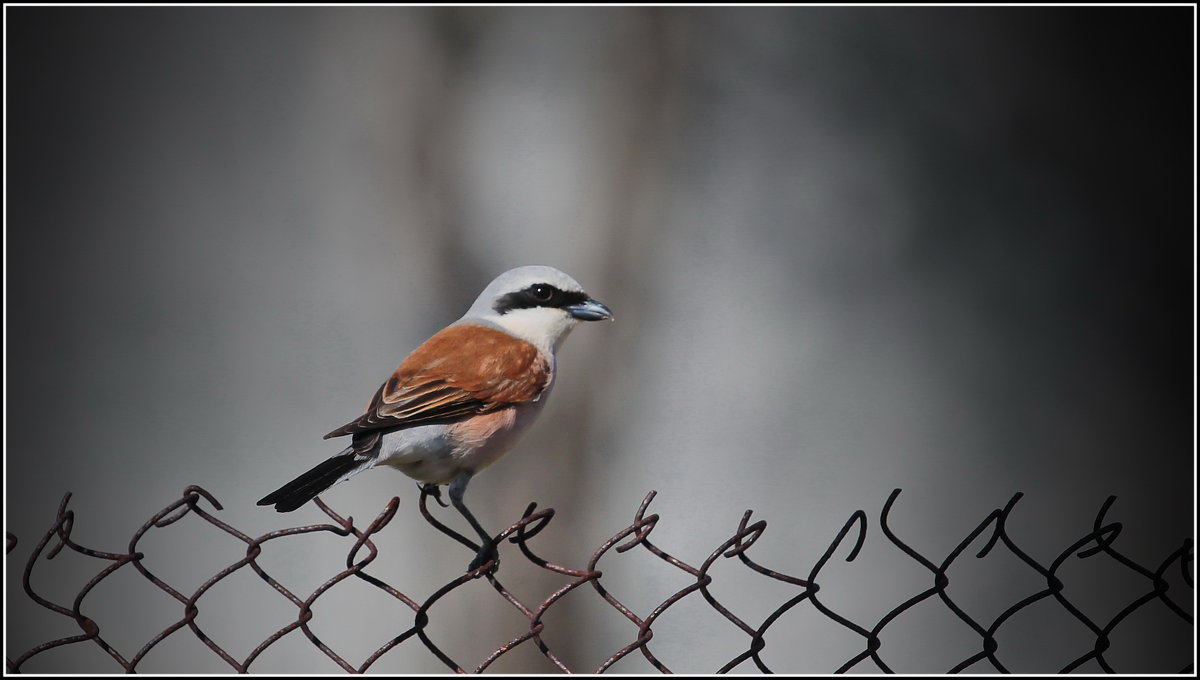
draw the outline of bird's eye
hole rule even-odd
[[[531,294],[534,299],[540,302],[549,302],[553,296],[554,290],[551,286],[544,284],[536,284],[531,287]]]

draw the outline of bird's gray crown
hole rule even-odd
[[[508,270],[492,281],[477,298],[466,316],[483,317],[503,315],[512,310],[539,307],[553,307],[560,308],[585,302],[588,298],[581,285],[565,273],[555,268],[542,265],[528,265]]]

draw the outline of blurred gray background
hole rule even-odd
[[[339,448],[320,436],[354,417],[408,351],[463,312],[491,277],[515,265],[559,266],[616,311],[616,323],[581,326],[563,347],[555,397],[518,449],[473,482],[467,500],[490,530],[512,523],[530,500],[559,513],[535,544],[552,561],[581,568],[598,545],[624,527],[652,488],[656,545],[695,566],[732,533],[746,508],[769,526],[751,553],[759,563],[804,578],[854,509],[867,511],[870,535],[860,559],[847,564],[844,545],[823,573],[822,603],[867,627],[933,580],[879,535],[878,513],[892,488],[902,488],[891,525],[910,545],[939,562],[992,510],[1024,491],[1008,528],[1023,550],[1046,565],[1087,532],[1105,497],[1119,496],[1108,517],[1125,525],[1115,546],[1153,569],[1194,532],[1193,8],[6,8],[7,77],[6,426],[5,526],[21,540],[6,564],[5,642],[10,659],[38,642],[79,633],[73,622],[35,607],[20,592],[20,569],[69,490],[80,544],[121,553],[137,527],[195,483],[225,504],[218,516],[250,535],[325,519],[312,504],[287,516],[253,505],[257,499]],[[402,503],[370,571],[420,601],[463,571],[471,555],[419,520],[414,482],[390,470],[373,470],[323,495],[330,506],[365,523],[396,494]],[[295,608],[245,570],[205,595],[198,624],[239,658],[295,616]],[[350,581],[318,602],[312,630],[355,664],[413,622],[408,609]],[[466,667],[529,627],[481,580],[437,603],[429,635]],[[936,603],[924,603],[887,626],[881,656],[898,672],[943,672],[979,649],[978,637]],[[711,672],[747,647],[746,637],[692,594],[658,621],[651,649],[674,671]],[[125,567],[88,596],[84,610],[127,658],[183,611]],[[1015,672],[1054,671],[1090,650],[1096,637],[1048,601],[1002,627],[999,656]],[[571,666],[586,670],[637,637],[635,627],[582,588],[548,613],[546,640]],[[772,626],[762,658],[778,671],[829,672],[863,648],[861,639],[802,605]],[[186,593],[245,553],[240,543],[194,520],[143,538],[147,566]],[[984,624],[1046,583],[1003,549],[976,561],[980,540],[953,567],[952,596]],[[1155,604],[1115,630],[1107,659],[1124,672],[1178,671],[1190,661],[1192,631]],[[1066,594],[1101,625],[1150,586],[1104,557],[1065,565]],[[643,618],[689,578],[637,550],[602,561],[605,586]],[[303,595],[342,568],[349,543],[322,536],[268,544],[261,565]],[[722,560],[712,592],[753,626],[796,591]],[[226,672],[228,667],[185,630],[145,657],[142,672]],[[261,656],[256,672],[334,672],[337,667],[296,632]],[[67,554],[36,572],[39,592],[68,605],[98,564]],[[35,658],[24,671],[118,671],[95,645],[72,645]],[[534,603],[566,581],[532,567],[507,546],[500,577]],[[409,642],[381,659],[373,671],[445,671],[424,648]],[[493,665],[495,672],[550,672],[554,668],[528,643]],[[637,653],[612,669],[632,673],[651,668]]]

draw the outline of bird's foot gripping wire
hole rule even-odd
[[[490,562],[493,562],[492,567],[488,570],[493,572],[498,568],[499,554],[495,540],[487,540],[480,548],[478,552],[468,567],[468,571],[473,571]]]
[[[418,487],[422,493],[433,498],[441,507],[446,508],[450,506],[442,500],[440,487],[436,484],[430,483],[422,483],[418,482]]]

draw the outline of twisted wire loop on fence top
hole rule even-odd
[[[529,606],[516,597],[499,579],[499,556],[457,577],[420,602],[365,571],[379,553],[371,537],[387,526],[399,509],[395,497],[365,528],[336,513],[319,499],[314,502],[333,522],[283,529],[252,538],[212,515],[201,502],[222,510],[214,496],[198,486],[188,486],[180,498],[158,512],[134,533],[125,553],[102,552],[81,546],[71,539],[75,516],[67,507],[71,494],[64,495],[54,522],[31,553],[22,576],[25,593],[40,606],[74,620],[83,634],[46,641],[7,661],[7,671],[17,673],[30,658],[61,646],[91,642],[99,647],[127,672],[133,672],[148,652],[185,627],[237,672],[245,672],[267,648],[296,630],[347,672],[364,672],[389,651],[414,637],[452,671],[466,671],[427,635],[431,607],[450,592],[480,577],[529,621],[529,629],[491,653],[471,670],[479,673],[519,645],[530,643],[561,671],[572,671],[542,638],[545,613],[571,591],[587,585],[631,623],[633,639],[593,670],[599,674],[636,651],[662,673],[671,669],[652,652],[653,625],[669,608],[695,593],[748,638],[748,647],[716,671],[729,673],[748,661],[761,672],[773,672],[762,659],[769,629],[790,610],[806,601],[819,613],[863,639],[864,648],[835,670],[844,673],[870,660],[863,670],[893,672],[880,654],[882,631],[902,613],[935,597],[980,638],[980,648],[948,670],[954,674],[984,661],[1000,672],[1009,672],[998,657],[997,630],[1019,611],[1050,597],[1096,637],[1093,645],[1059,671],[1068,673],[1093,659],[1106,673],[1115,672],[1105,657],[1113,630],[1138,609],[1156,602],[1191,628],[1192,614],[1168,594],[1167,571],[1180,568],[1183,582],[1193,590],[1191,538],[1151,570],[1112,547],[1123,525],[1104,521],[1116,497],[1109,497],[1096,516],[1092,529],[1045,566],[1018,548],[1005,526],[1022,494],[1016,493],[1004,508],[994,510],[938,564],[917,552],[894,533],[887,522],[900,490],[893,490],[880,515],[881,530],[889,542],[931,574],[933,585],[893,608],[869,629],[841,615],[819,597],[821,572],[836,554],[854,562],[867,536],[868,520],[862,509],[853,513],[804,579],[757,564],[747,553],[765,532],[766,521],[750,523],[751,511],[746,511],[734,532],[697,567],[675,558],[649,540],[660,516],[646,512],[656,492],[650,491],[634,514],[634,520],[599,547],[582,570],[555,565],[538,556],[529,543],[555,515],[552,509],[537,510],[532,502],[521,517],[496,537],[497,542],[508,539],[532,565],[572,579],[540,602]],[[341,581],[354,577],[412,609],[414,622],[356,666],[320,640],[309,627],[315,601]],[[217,583],[246,567],[296,607],[296,619],[267,637],[240,661],[210,638],[197,624],[200,598]],[[182,605],[182,615],[128,658],[103,639],[100,623],[80,611],[85,598],[99,583],[127,564]],[[191,513],[245,544],[245,556],[206,580],[190,595],[180,592],[146,568],[137,544],[151,528],[165,528]],[[981,558],[1001,544],[1043,578],[1046,587],[1014,604],[986,625],[972,618],[947,594],[949,570],[973,542],[986,534],[988,540],[975,557]],[[295,535],[322,532],[353,538],[343,569],[303,598],[273,578],[256,561],[267,543]],[[1105,555],[1145,581],[1148,589],[1104,624],[1093,621],[1063,595],[1063,584],[1056,574],[1073,554],[1080,560]],[[604,588],[598,563],[611,552],[622,553],[640,547],[662,562],[689,575],[692,581],[641,617]],[[755,573],[796,588],[797,592],[755,626],[738,617],[712,594],[710,569],[721,559],[735,559]],[[107,564],[82,587],[69,607],[41,597],[31,586],[32,573],[42,554],[50,560],[65,547]],[[441,503],[435,487],[423,487],[418,504],[422,516],[435,528],[475,552],[479,546],[434,518],[427,504],[430,495]],[[17,539],[8,533],[6,552],[12,552]],[[121,624],[110,617],[108,626]]]

